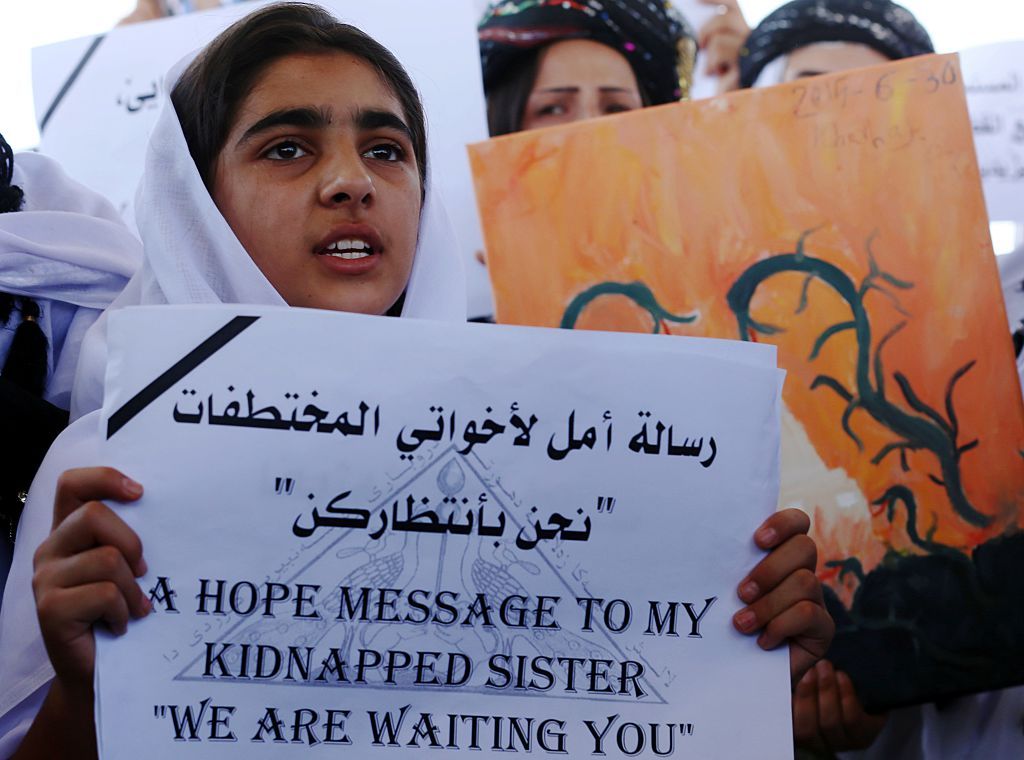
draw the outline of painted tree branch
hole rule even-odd
[[[974,444],[960,446],[957,441],[959,430],[952,397],[956,384],[971,367],[973,362],[956,371],[948,386],[945,397],[947,418],[920,399],[905,376],[898,372],[893,375],[910,409],[898,406],[887,397],[881,360],[881,349],[906,323],[901,324],[884,337],[873,355],[871,321],[864,301],[871,291],[880,292],[894,302],[900,312],[905,313],[889,287],[905,290],[913,285],[881,270],[871,250],[872,240],[868,241],[869,273],[859,286],[836,265],[805,254],[805,242],[814,229],[801,235],[794,253],[776,255],[753,264],[737,280],[728,292],[727,301],[738,322],[739,337],[743,340],[755,340],[758,334],[774,334],[782,330],[778,326],[761,324],[751,316],[751,303],[758,288],[776,275],[788,272],[803,273],[828,285],[849,305],[852,319],[827,328],[817,340],[811,357],[816,357],[827,340],[840,332],[853,330],[856,337],[855,390],[848,390],[837,379],[822,375],[815,379],[811,389],[826,385],[848,402],[843,415],[844,431],[863,449],[862,443],[849,424],[854,411],[862,409],[898,437],[899,443],[882,450],[872,461],[879,464],[886,454],[898,449],[903,457],[906,450],[932,452],[941,468],[941,483],[956,514],[969,524],[978,527],[988,526],[994,519],[973,507],[964,489],[960,469],[960,456]],[[909,509],[910,502],[899,498]]]
[[[627,283],[603,282],[584,291],[574,298],[564,313],[560,327],[566,329],[573,329],[584,309],[597,299],[604,296],[617,295],[627,297],[650,315],[653,321],[652,333],[660,333],[663,328],[667,331],[667,322],[686,324],[695,322],[699,316],[698,311],[685,315],[676,315],[664,309],[658,302],[650,288],[640,282]]]

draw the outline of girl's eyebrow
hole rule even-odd
[[[303,128],[323,129],[332,123],[332,114],[331,109],[323,107],[303,106],[283,109],[272,112],[259,120],[247,129],[237,143],[235,147],[239,147],[261,133],[279,126],[289,126]]]
[[[355,114],[354,121],[357,127],[361,130],[369,131],[382,128],[388,128],[396,130],[412,141],[412,132],[405,122],[396,114],[390,110],[370,109],[361,109]]]

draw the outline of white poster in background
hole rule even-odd
[[[674,752],[689,758],[792,757],[788,655],[784,648],[768,654],[733,629],[737,584],[761,556],[749,537],[777,505],[780,377],[772,347],[736,342],[391,320],[306,310],[164,307],[112,313],[103,459],[144,483],[144,498],[118,512],[141,535],[150,571],[141,581],[156,609],[119,639],[98,635],[95,714],[102,757],[110,758],[302,758],[333,744],[359,757],[417,757],[462,751],[654,757]],[[176,308],[174,335],[154,343],[168,319],[166,308]]]
[[[148,136],[156,120],[166,72],[185,55],[204,46],[229,25],[265,2],[246,2],[213,10],[113,29],[108,34],[36,48],[33,52],[33,90],[42,151],[59,161],[72,177],[109,198],[131,223],[135,190],[142,172]],[[473,0],[446,0],[442,11],[436,4],[391,0],[326,0],[320,3],[340,19],[359,27],[394,52],[408,70],[421,93],[428,118],[428,138],[432,178],[443,199],[465,254],[471,316],[493,311],[485,269],[472,257],[483,246],[465,145],[488,138],[475,23],[476,11]]]
[[[979,163],[990,220],[1024,222],[1024,40],[970,49],[960,54]]]

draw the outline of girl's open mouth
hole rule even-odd
[[[374,254],[374,249],[370,244],[365,241],[357,239],[349,239],[332,242],[320,254],[347,260],[356,260],[366,258]]]

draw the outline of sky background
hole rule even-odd
[[[39,139],[35,122],[32,96],[30,51],[33,47],[97,33],[108,29],[135,7],[135,0],[0,0],[4,31],[0,55],[0,130],[16,151],[36,147]],[[1019,0],[973,0],[969,3],[946,0],[904,0],[904,5],[913,12],[929,31],[939,52],[950,52],[991,43],[1024,38],[1024,3]],[[780,4],[779,0],[739,0],[751,26]],[[995,229],[997,251],[1004,252],[1013,246],[1014,231],[1010,228]],[[482,7],[486,0],[476,0]]]

